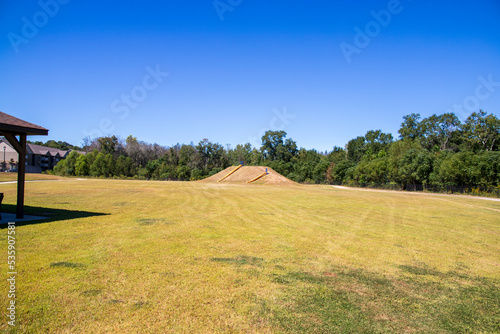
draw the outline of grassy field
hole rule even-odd
[[[2,332],[35,333],[204,333],[227,332],[263,333],[430,333],[500,332],[500,203],[472,198],[353,191],[324,186],[225,185],[196,182],[168,182],[72,179],[67,181],[26,183],[27,214],[43,213],[51,217],[48,221],[16,227],[18,258],[17,305],[18,327],[10,329],[4,314],[0,326]],[[3,184],[0,190],[6,194],[7,209],[14,210],[15,184]],[[8,290],[5,279],[0,281],[1,306],[5,313]],[[7,231],[0,228],[1,249],[7,253]],[[7,273],[6,263],[2,260],[1,271]]]
[[[26,175],[26,179],[27,181],[40,180],[51,180],[64,179],[61,177],[52,175],[31,173],[27,173]],[[18,175],[17,173],[5,172],[0,172],[0,182],[17,181]]]

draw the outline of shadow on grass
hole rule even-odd
[[[29,225],[40,224],[57,221],[91,217],[97,216],[110,215],[106,213],[102,213],[85,211],[70,210],[49,208],[41,207],[25,206],[24,214],[27,215],[47,217],[46,219],[31,221],[21,222],[17,222],[15,226],[22,226]],[[1,209],[3,213],[16,213],[16,205],[12,204],[2,204]],[[1,224],[0,229],[8,228],[8,224]]]
[[[439,332],[453,333],[500,332],[500,280],[473,276],[453,271],[442,272],[422,266],[398,266],[402,274],[395,277],[382,275],[362,270],[337,267],[322,273],[292,272],[271,275],[272,280],[282,286],[284,292],[281,298],[274,300],[259,298],[257,313],[259,317],[269,319],[278,332],[289,333],[307,332],[314,333],[365,333],[416,332],[420,333]]]
[[[85,265],[78,263],[68,262],[64,261],[62,262],[52,262],[50,265],[50,267],[56,267],[73,268],[81,268],[85,267]]]

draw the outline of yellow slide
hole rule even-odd
[[[217,181],[217,182],[221,182],[222,181],[234,173],[244,165],[239,165],[239,166],[226,175],[222,178]]]
[[[259,179],[268,174],[269,173],[265,172],[260,175],[249,181],[247,181],[247,183],[251,183]]]

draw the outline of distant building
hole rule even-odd
[[[47,170],[52,170],[55,166],[60,160],[65,158],[69,155],[70,151],[65,151],[54,148],[47,147],[28,143],[27,146],[27,160],[26,158],[27,166],[26,171],[30,173],[40,173]]]
[[[70,154],[72,150],[63,150],[27,143],[26,170],[27,173],[40,173],[47,170],[52,170],[59,161],[66,158]],[[8,141],[4,139],[0,139],[0,149],[5,151],[5,166],[3,166],[4,158],[0,151],[0,165],[3,171],[8,170],[17,169],[18,155],[14,148],[10,145]],[[85,154],[85,152],[76,151],[81,154]],[[11,161],[15,162],[12,164],[9,162]]]
[[[3,171],[8,170],[17,169],[18,158],[18,154],[17,152],[11,145],[8,141],[4,139],[0,139],[0,170]],[[10,162],[12,161],[13,163]]]

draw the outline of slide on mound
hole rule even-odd
[[[251,183],[254,184],[296,184],[292,181],[283,176],[272,169],[267,167],[259,166],[242,166],[235,172],[218,183],[236,183],[247,184],[247,182],[254,179],[265,172],[267,168],[268,174]],[[222,178],[223,178],[234,170],[238,168],[238,166],[231,166],[220,172],[206,179],[202,180],[202,182],[218,182]]]

